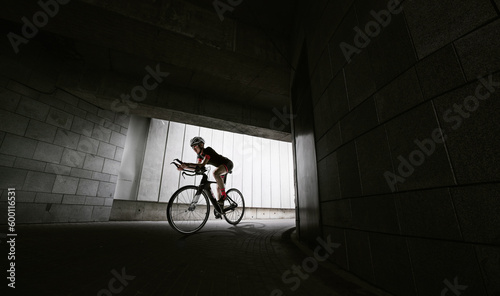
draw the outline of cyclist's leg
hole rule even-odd
[[[213,174],[218,186],[217,190],[218,198],[219,200],[221,197],[221,192],[224,192],[225,195],[225,189],[224,182],[222,178],[223,175],[227,174],[227,169],[225,165],[220,165],[214,172]]]
[[[225,192],[225,186],[229,172],[231,172],[233,168],[233,162],[231,160],[227,160],[229,161],[224,165],[225,169],[225,174],[224,174],[220,177],[223,177],[223,184],[224,194]]]

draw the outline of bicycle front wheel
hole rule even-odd
[[[227,191],[227,198],[224,205],[226,209],[224,217],[227,222],[233,225],[235,225],[239,223],[243,217],[245,209],[245,204],[243,196],[241,192],[237,189],[234,188]]]
[[[208,198],[203,190],[201,195],[196,195],[199,187],[191,185],[190,186],[186,186],[179,189],[173,194],[169,201],[166,212],[168,221],[171,226],[180,233],[187,234],[194,233],[202,228],[208,220],[210,207]]]

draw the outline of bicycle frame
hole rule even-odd
[[[225,196],[229,202],[230,206],[226,208],[220,209],[220,207],[212,192],[210,185],[218,182],[213,181],[209,181],[206,173],[206,169],[205,168],[193,171],[188,171],[188,174],[184,169],[182,175],[194,176],[198,175],[202,175],[202,179],[199,185],[198,184],[198,189],[192,202],[190,208],[194,206],[198,203],[200,196],[204,190],[208,196],[210,201],[215,209],[219,209],[221,214],[225,215],[225,212],[232,210],[238,206],[229,196]],[[178,169],[182,161],[176,159],[170,164],[174,164]],[[225,185],[227,174],[223,176]]]
[[[199,231],[205,224],[209,218],[210,202],[214,208],[214,212],[215,218],[224,218],[229,224],[236,225],[240,222],[243,217],[245,209],[245,202],[242,194],[237,188],[232,188],[228,190],[224,204],[219,204],[215,197],[210,185],[216,182],[208,180],[207,171],[205,167],[196,166],[193,170],[189,170],[183,169],[183,164],[180,160],[176,159],[171,163],[176,165],[178,170],[182,171],[182,176],[202,176],[199,185],[187,185],[180,188],[173,194],[168,203],[166,213],[169,224],[177,231],[184,234],[190,234]],[[228,176],[224,175],[224,185]],[[200,197],[203,201],[201,203]]]
[[[203,191],[205,191],[209,197],[209,199],[214,207],[214,208],[219,209],[219,207],[218,203],[213,194],[211,188],[211,184],[217,183],[214,181],[209,181],[206,173],[203,173],[201,182],[198,186],[198,189],[195,196],[195,200],[192,202],[197,203],[200,195],[201,195]],[[221,210],[222,214],[226,213],[225,212],[235,208],[238,205],[228,196],[226,197],[230,204],[230,206]],[[226,178],[225,177],[224,180],[224,184],[226,180]]]

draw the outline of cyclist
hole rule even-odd
[[[225,187],[223,179],[227,173],[229,173],[233,168],[233,162],[227,158],[219,154],[213,149],[210,147],[204,147],[205,142],[203,138],[198,136],[191,139],[190,144],[191,146],[197,154],[198,163],[183,163],[177,170],[190,169],[196,169],[204,167],[207,164],[215,166],[216,168],[213,174],[218,186],[218,203],[222,210],[225,198],[226,199],[227,196],[225,191]]]

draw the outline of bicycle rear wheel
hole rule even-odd
[[[186,186],[179,189],[173,194],[169,201],[166,212],[169,224],[177,231],[184,234],[189,234],[194,233],[202,228],[208,220],[210,207],[208,198],[204,191],[198,196],[195,195],[198,190],[197,186],[189,185],[191,186]]]
[[[226,193],[229,198],[227,198],[224,205],[226,209],[230,209],[225,212],[224,218],[227,222],[233,225],[235,225],[239,223],[243,217],[245,209],[245,204],[243,196],[241,192],[237,189],[234,188],[229,190]]]

